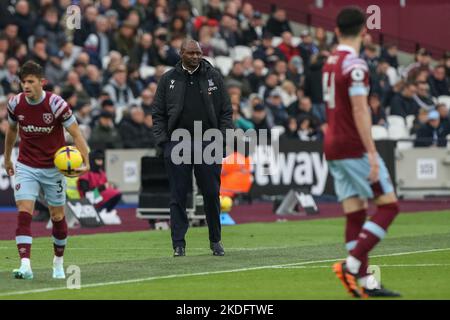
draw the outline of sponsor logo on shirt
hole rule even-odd
[[[213,90],[214,91],[218,89],[217,85],[216,87],[212,79],[208,79],[208,91],[210,94]]]
[[[52,131],[54,127],[55,126],[47,127],[39,127],[32,125],[28,125],[26,126],[22,126],[21,128],[24,132],[31,133],[45,133],[50,134]]]

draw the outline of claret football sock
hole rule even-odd
[[[398,204],[396,203],[389,204],[378,206],[378,210],[372,218],[364,224],[357,241],[356,247],[350,251],[350,255],[347,259],[349,270],[353,273],[363,275],[367,267],[368,253],[375,247],[377,243],[385,237],[388,228],[395,218],[399,211]],[[355,273],[355,270],[356,266],[358,267]],[[358,261],[359,265],[355,262]]]
[[[63,257],[66,244],[67,244],[67,224],[64,216],[63,219],[59,221],[52,221],[53,225],[52,233],[53,237],[54,245],[54,253],[55,257]]]
[[[31,227],[32,215],[27,212],[21,211],[18,215],[16,234],[16,242],[19,254],[20,257],[23,263],[28,263],[29,264],[31,253],[32,238],[31,233]]]
[[[346,247],[347,251],[351,251],[356,247],[358,236],[364,224],[366,219],[367,213],[366,209],[363,209],[346,214],[346,226],[345,235]]]

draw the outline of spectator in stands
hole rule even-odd
[[[265,66],[264,62],[260,59],[255,59],[253,62],[253,72],[252,72],[246,77],[250,85],[251,91],[252,92],[258,92],[259,88],[264,84],[265,75],[264,74]]]
[[[243,129],[241,130],[246,131],[249,129],[253,129],[254,127],[253,123],[249,120],[246,118],[241,109],[240,102],[241,104],[240,97],[238,94],[234,94],[230,96],[230,99],[233,113],[232,116],[233,123],[235,128],[238,129]]]
[[[133,94],[134,97],[138,97],[144,88],[145,86],[145,81],[141,78],[138,67],[137,66],[133,64],[129,64],[128,67],[127,84],[131,90]]]
[[[259,96],[263,98],[264,102],[267,99],[272,91],[278,87],[279,81],[277,74],[273,73],[270,73],[266,76],[264,85],[260,87],[258,92]]]
[[[314,141],[318,139],[317,128],[310,117],[306,115],[300,115],[298,118],[298,134],[301,141]]]
[[[373,125],[387,126],[386,114],[382,105],[379,97],[377,93],[372,93],[369,97],[368,101],[371,112],[372,124]]]
[[[322,83],[322,68],[327,58],[328,53],[327,51],[323,51],[318,54],[312,55],[310,63],[305,73],[305,77],[304,88],[306,96],[310,97],[315,113],[320,122],[322,123],[326,121],[326,115],[325,104],[323,100]]]
[[[72,42],[68,41],[66,41],[66,42],[62,44],[60,48],[64,55],[62,61],[62,68],[67,72],[71,70],[76,59],[79,55],[81,51],[81,48],[77,47],[74,46]]]
[[[443,65],[445,66],[446,72],[447,81],[449,81],[450,83],[450,51],[448,51],[444,54],[443,61]]]
[[[136,35],[135,24],[129,21],[124,21],[119,29],[116,33],[114,37],[114,41],[118,51],[124,56],[131,56],[135,46],[136,42],[135,37]]]
[[[417,89],[416,85],[413,83],[408,83],[403,86],[403,88],[400,93],[395,94],[391,100],[390,105],[391,109],[390,110],[390,115],[398,115],[404,118],[408,115],[417,115],[418,111],[420,108],[416,101],[413,97],[416,95]]]
[[[134,97],[131,89],[127,83],[127,69],[125,65],[119,65],[114,72],[113,76],[108,83],[103,89],[105,91],[110,95],[111,99],[115,105],[119,108],[124,108],[128,106],[134,99]]]
[[[429,77],[428,82],[430,86],[430,92],[433,97],[437,97],[443,95],[445,95],[450,96],[450,83],[448,79],[446,77],[446,73],[445,66],[443,65],[439,65],[434,68],[433,72]]]
[[[370,88],[372,93],[376,93],[380,99],[383,107],[386,107],[388,101],[393,93],[387,73],[389,66],[386,60],[379,60],[376,68],[376,72],[371,74],[369,79],[370,83]]]
[[[35,30],[36,18],[35,13],[31,12],[29,3],[25,0],[18,0],[15,7],[15,12],[13,16],[15,22],[18,26],[19,29],[18,32],[19,37],[23,43],[27,43],[30,36],[32,36]]]
[[[389,65],[396,69],[398,69],[399,66],[397,54],[398,54],[397,46],[393,44],[390,44],[385,47],[382,48],[381,55],[381,59],[386,61]]]
[[[446,131],[450,133],[450,126],[449,111],[447,107],[444,103],[440,103],[436,105],[436,109],[438,112],[440,116],[440,124],[445,130]]]
[[[45,11],[44,16],[42,22],[36,27],[35,36],[47,39],[47,45],[49,49],[55,51],[59,50],[60,45],[65,42],[66,38],[64,31],[60,25],[58,19],[58,14],[57,10],[53,7],[48,7]]]
[[[312,121],[312,123],[315,127],[319,125],[321,123],[320,118],[316,115],[318,115],[318,111],[313,109],[313,104],[312,106],[311,98],[307,96],[304,96],[289,106],[287,110],[288,110],[289,115],[293,116],[297,118],[301,115],[305,115],[309,116]]]
[[[204,10],[206,16],[211,19],[216,19],[214,20],[220,21],[222,17],[221,2],[220,0],[209,0]]]
[[[300,52],[299,48],[294,46],[292,42],[292,34],[290,31],[286,31],[282,33],[282,42],[278,45],[278,49],[282,52],[284,56],[286,61],[289,62],[293,56],[300,56]]]
[[[248,27],[243,33],[243,38],[244,44],[251,47],[252,46],[260,45],[262,43],[263,35],[265,31],[265,29],[264,22],[262,18],[262,14],[258,11],[254,11],[252,16]]]
[[[86,75],[81,78],[80,81],[81,81],[86,92],[91,98],[97,98],[100,96],[102,88],[100,70],[94,65],[88,65],[86,68]]]
[[[368,44],[364,49],[363,54],[362,52],[362,57],[366,62],[369,68],[369,75],[373,75],[377,70],[378,60],[379,60],[376,46],[373,44]]]
[[[98,14],[97,8],[93,5],[88,5],[85,9],[82,16],[80,28],[75,30],[73,36],[73,44],[80,47],[83,47],[85,42],[89,35],[96,32],[96,21]]]
[[[430,62],[431,64],[431,53],[424,48],[420,48],[416,53],[415,58],[415,62],[406,67],[403,71],[402,75],[405,79],[409,80],[414,79],[418,71],[422,69],[429,70],[431,71]]]
[[[169,26],[169,30],[171,34],[172,37],[178,37],[185,38],[187,35],[186,25],[185,20],[178,16],[175,16],[171,21]]]
[[[288,68],[287,70],[287,65],[286,61],[282,60],[280,60],[276,62],[274,68],[273,67],[273,72],[277,74],[278,78],[278,80],[280,83],[286,80],[287,78],[287,74]]]
[[[150,50],[152,46],[152,42],[153,38],[151,33],[142,33],[139,39],[139,43],[134,48],[130,58],[130,62],[136,65],[143,66],[149,66],[154,59]]]
[[[285,127],[285,129],[284,133],[280,135],[280,139],[279,137],[280,142],[291,141],[293,140],[296,141],[300,140],[298,129],[299,129],[297,120],[294,116],[289,116],[284,127]]]
[[[319,53],[319,49],[318,48],[313,41],[313,39],[309,31],[307,30],[303,30],[301,34],[301,37],[302,41],[299,46],[300,54],[301,57],[305,66],[309,66],[310,62],[311,56]]]
[[[84,89],[84,88],[80,80],[80,78],[77,72],[75,71],[70,71],[67,76],[67,78],[65,83],[63,87],[63,91],[68,90],[72,90],[74,91],[76,96],[77,96],[77,105],[74,105],[74,107],[78,106],[83,104],[90,103],[90,98],[89,96]]]
[[[121,148],[123,146],[122,142],[121,137],[118,131],[114,126],[113,118],[113,114],[106,111],[102,111],[100,115],[97,123],[93,129],[89,141],[89,146],[93,149],[100,149],[100,150]]]
[[[270,32],[265,32],[262,40],[262,44],[257,47],[253,53],[253,57],[256,61],[256,59],[261,59],[265,64],[269,68],[271,68],[277,60],[284,59],[283,53],[277,48],[272,45],[273,36]]]
[[[416,102],[419,106],[421,108],[423,108],[427,110],[435,109],[435,105],[430,94],[429,90],[429,86],[427,82],[423,81],[424,82],[418,82],[417,85],[417,93],[413,97]]]
[[[296,89],[296,88],[293,82],[289,80],[286,80],[282,82],[281,87],[281,91],[280,91],[283,103],[286,106],[288,106],[297,100]]]
[[[272,116],[271,113],[269,113],[267,108],[262,104],[258,104],[253,107],[252,118],[251,120],[254,126],[255,130],[264,130],[262,129],[268,130],[269,135],[270,134],[270,130],[274,125],[274,121]]]
[[[56,85],[63,83],[67,76],[67,71],[63,69],[62,62],[64,55],[62,51],[58,50],[57,51],[53,51],[49,53],[49,60],[45,68],[45,77],[51,84]]]
[[[268,20],[266,26],[267,30],[275,36],[281,36],[283,32],[287,31],[292,32],[292,29],[287,18],[286,10],[285,10],[281,8],[276,8]]]
[[[111,50],[115,49],[114,37],[114,33],[113,33],[106,17],[101,15],[96,18],[95,26],[96,26],[94,35],[98,38],[98,54],[100,57],[104,57],[108,55]]]
[[[115,216],[118,214],[114,209],[120,201],[122,194],[112,183],[108,182],[104,166],[104,152],[101,150],[95,150],[90,153],[89,157],[90,165],[90,171],[82,175],[78,178],[77,185],[79,193],[82,198],[88,197],[89,192],[98,193],[101,199],[97,204],[94,200],[94,207],[101,213],[102,220],[111,215]],[[110,224],[109,218],[105,223]],[[93,201],[96,196],[91,196]],[[120,225],[120,218],[118,220]]]
[[[304,70],[303,66],[303,62],[300,56],[294,56],[289,62],[287,68],[287,79],[288,79],[298,86],[300,86],[302,82],[302,78]]]
[[[19,69],[19,65],[17,59],[13,58],[9,58],[6,62],[6,73],[4,77],[0,82],[0,84],[3,88],[4,94],[6,95],[19,93],[21,90],[20,84],[20,80],[18,75]]]
[[[235,61],[229,74],[225,79],[225,84],[228,85],[229,83],[233,81],[238,83],[241,88],[243,97],[248,97],[251,92],[251,86],[248,80],[245,76],[244,74],[244,70],[241,62],[239,61]]]
[[[439,112],[435,110],[431,110],[428,114],[428,119],[427,123],[420,128],[417,132],[416,139],[414,145],[416,147],[431,147],[429,146],[446,147],[447,143],[446,137],[449,133],[446,127],[440,125],[440,117]]]
[[[26,60],[32,60],[39,64],[40,64],[44,69],[48,59],[47,49],[46,51],[47,41],[43,38],[35,38],[34,44],[33,45],[33,49],[29,52],[29,56]]]
[[[318,47],[319,51],[327,51],[329,50],[329,46],[325,29],[321,27],[317,27],[315,30],[315,34],[314,41],[315,45]]]
[[[135,106],[131,108],[128,118],[124,116],[119,126],[119,131],[123,144],[123,148],[151,148],[155,146],[155,141],[153,135],[149,135],[148,127],[145,124],[145,114],[142,108]]]
[[[168,36],[167,29],[163,28],[159,28],[155,31],[153,41],[153,45],[151,49],[152,54],[151,55],[154,60],[150,65],[161,65],[174,66],[177,62],[179,60],[179,56],[176,50],[168,45]]]
[[[412,129],[411,127],[410,134],[412,135],[416,135],[418,130],[427,123],[428,119],[428,111],[425,109],[419,109],[419,111],[413,122]]]
[[[18,26],[12,21],[11,21],[6,24],[4,31],[3,30],[4,34],[8,40],[9,44],[9,49],[10,57],[13,57],[18,48],[22,43],[18,36]]]
[[[271,112],[274,121],[274,125],[283,126],[285,123],[288,117],[288,115],[286,107],[283,103],[280,90],[276,89],[271,92],[269,97],[267,100],[267,104],[269,112]]]
[[[147,89],[144,89],[141,93],[140,98],[141,105],[140,103],[140,105],[146,115],[149,114],[151,114],[153,101],[154,99],[154,94],[151,90]]]
[[[238,27],[238,23],[237,19],[232,16],[228,14],[224,14],[220,22],[220,32],[221,36],[226,42],[229,47],[234,47],[243,43],[241,34],[240,33]]]

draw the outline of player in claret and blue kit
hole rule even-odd
[[[32,240],[31,224],[35,201],[42,187],[48,205],[53,225],[52,232],[54,243],[53,278],[64,279],[63,256],[67,240],[67,226],[64,215],[65,197],[65,178],[55,167],[53,162],[55,152],[65,144],[64,133],[64,127],[70,133],[76,146],[81,152],[85,165],[78,169],[75,174],[82,174],[89,169],[88,148],[69,105],[60,96],[43,90],[44,80],[42,66],[29,60],[22,67],[19,74],[23,91],[10,99],[7,106],[9,122],[9,128],[6,135],[4,158],[6,171],[9,176],[15,175],[15,199],[18,211],[18,220],[16,232],[16,241],[21,261],[20,268],[13,271],[14,277],[18,279],[33,279],[30,260]],[[18,159],[15,169],[11,158],[11,154],[19,131],[20,138]]]
[[[339,41],[337,49],[328,58],[322,70],[324,98],[327,104],[327,114],[328,126],[324,141],[324,150],[334,182],[336,193],[346,215],[345,243],[349,254],[346,260],[335,264],[332,269],[350,294],[355,297],[394,297],[400,295],[385,288],[378,283],[373,275],[368,274],[368,254],[384,236],[399,211],[397,200],[386,166],[377,153],[371,134],[371,119],[367,99],[369,91],[368,80],[369,79],[367,63],[358,56],[363,35],[366,33],[364,13],[357,7],[346,7],[338,14],[336,31]],[[378,211],[367,221],[367,199],[373,198]]]

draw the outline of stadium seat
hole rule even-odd
[[[147,79],[149,77],[153,76],[155,73],[155,67],[149,66],[141,66],[139,69],[139,73],[142,79]]]
[[[216,67],[217,65],[215,59],[212,57],[207,56],[203,56],[203,58],[209,62],[213,67]]]
[[[232,67],[233,63],[233,60],[229,57],[225,56],[218,56],[215,58],[216,64],[219,68],[220,69],[223,76],[227,76]]]
[[[411,141],[398,141],[396,147],[398,150],[402,150],[411,149],[414,147],[414,143]]]
[[[387,139],[388,137],[388,132],[385,127],[378,125],[373,125],[371,129],[373,139],[376,140],[380,140]]]
[[[413,115],[408,115],[406,118],[406,127],[409,131],[413,127],[414,119],[415,121],[415,116]]]
[[[102,65],[103,69],[107,69],[108,65],[110,61],[110,57],[109,55],[105,55],[102,59]]]
[[[252,50],[250,47],[238,45],[239,46],[235,46],[231,52],[231,56],[233,57],[233,61],[241,61],[245,58],[250,57],[252,57]]]
[[[403,117],[396,115],[390,115],[387,117],[387,121],[389,125],[389,127],[398,127],[405,128],[406,125],[405,120]]]
[[[448,96],[442,95],[437,98],[438,103],[443,103],[448,107],[446,108],[450,109],[450,96]]]
[[[389,139],[392,140],[397,140],[402,139],[409,138],[409,135],[407,130],[405,126],[391,126],[393,125],[389,126],[388,131]]]
[[[299,45],[300,45],[300,44],[302,41],[300,37],[297,37],[293,36],[292,39],[292,45],[296,47]]]
[[[273,37],[272,40],[272,46],[277,47],[280,43],[281,45],[282,39],[281,37],[280,37]]]

